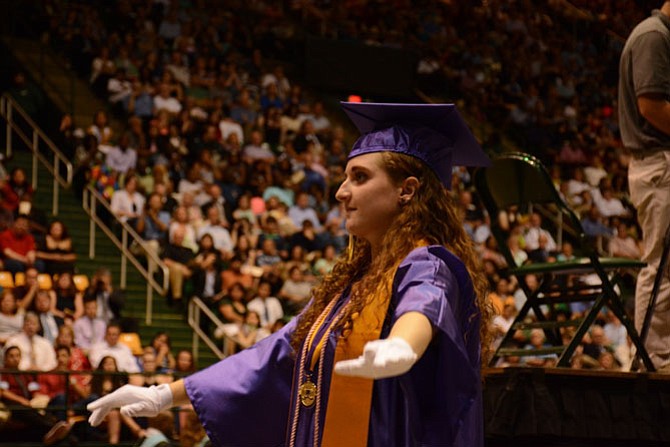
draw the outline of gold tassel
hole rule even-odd
[[[351,262],[353,258],[354,248],[354,237],[351,233],[349,236],[348,243],[348,262]]]

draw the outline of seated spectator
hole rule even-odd
[[[280,266],[282,259],[278,251],[274,239],[265,239],[262,244],[261,250],[260,251],[256,258],[256,266],[261,267],[265,273],[266,272],[276,271]]]
[[[234,255],[234,245],[229,231],[224,227],[219,210],[216,206],[212,206],[207,209],[207,219],[199,229],[198,232],[198,239],[200,239],[207,234],[213,239],[214,247],[219,253],[222,260],[228,260]]]
[[[117,374],[122,370],[117,367],[115,356],[107,355],[99,359],[99,363],[96,369],[97,374],[93,375],[91,383],[91,396],[97,399],[111,393],[125,384],[127,380],[124,376]],[[144,436],[144,430],[130,417],[122,415],[118,409],[114,409],[108,414],[102,423],[101,428],[107,431],[108,442],[113,445],[119,443],[121,439],[121,423],[125,424],[136,437],[140,438]],[[139,372],[139,367],[135,372]]]
[[[59,329],[58,335],[55,342],[55,346],[65,346],[69,348],[70,354],[68,366],[69,370],[74,372],[91,371],[91,365],[84,350],[75,343],[75,336],[73,328],[67,325],[63,325]],[[88,397],[90,393],[91,374],[72,374],[70,382],[74,387],[77,394],[84,398]]]
[[[320,249],[321,243],[319,236],[315,230],[311,220],[306,219],[302,223],[300,231],[296,232],[290,236],[289,241],[290,247],[300,246],[305,252],[310,253],[314,252]]]
[[[205,187],[206,195],[208,200],[201,206],[201,214],[207,216],[207,211],[211,206],[215,206],[218,210],[224,227],[230,228],[229,216],[233,218],[232,208],[223,196],[223,192],[220,185],[213,183]]]
[[[33,312],[27,312],[24,319],[22,331],[8,338],[5,344],[6,347],[13,346],[18,346],[23,354],[18,368],[22,370],[47,371],[56,367],[56,358],[52,343],[38,334],[40,327],[38,315]]]
[[[168,383],[172,381],[172,377],[158,370],[157,365],[156,355],[153,350],[145,350],[141,357],[141,372],[137,374],[133,374],[129,376],[129,384],[139,386],[149,387],[153,385],[158,385],[164,383]]]
[[[321,138],[327,137],[330,133],[331,129],[331,123],[329,119],[325,116],[323,103],[320,101],[315,101],[311,108],[311,113],[301,115],[302,119],[311,121],[315,133]]]
[[[151,344],[155,351],[156,372],[165,373],[171,372],[175,367],[176,361],[171,350],[171,340],[169,334],[163,331],[158,331],[153,338]]]
[[[34,296],[39,288],[38,279],[39,272],[32,266],[25,270],[24,283],[16,286],[12,290],[13,294],[21,305],[21,307],[27,310],[31,309]]]
[[[153,252],[159,254],[166,243],[170,221],[170,214],[162,209],[163,205],[161,197],[158,193],[154,192],[149,197],[145,206],[142,214],[137,220],[136,225],[136,229]]]
[[[101,147],[101,150],[106,153],[104,164],[111,172],[115,172],[119,174],[128,174],[131,170],[135,170],[137,163],[137,153],[136,149],[130,146],[130,137],[127,133],[123,133],[120,137],[117,145],[113,145]]]
[[[242,155],[243,161],[251,166],[257,161],[265,161],[270,163],[274,162],[276,158],[270,149],[268,144],[264,142],[262,133],[258,130],[254,130],[251,134],[249,143],[243,148]]]
[[[145,198],[141,193],[137,191],[138,181],[137,177],[132,174],[126,177],[124,187],[113,194],[110,205],[111,210],[116,217],[122,222],[127,222],[132,225],[136,225],[136,220],[140,217],[145,205]]]
[[[94,344],[89,351],[89,359],[93,367],[99,369],[102,359],[111,356],[115,361],[115,365],[119,371],[132,373],[139,372],[139,367],[137,362],[130,349],[125,345],[119,342],[119,338],[121,333],[121,326],[117,323],[109,323],[106,329],[105,336],[102,342]]]
[[[179,99],[173,96],[170,85],[164,82],[158,85],[157,94],[153,98],[153,104],[154,114],[164,110],[173,115],[179,114],[182,109],[182,105],[179,100]]]
[[[74,338],[75,343],[87,353],[92,346],[103,341],[107,326],[104,320],[97,316],[98,312],[98,305],[97,300],[93,297],[88,297],[83,303],[84,311],[83,316],[77,319],[73,324]]]
[[[73,375],[61,374],[70,371],[70,364],[71,356],[69,347],[64,345],[56,345],[55,350],[56,352],[58,365],[52,370],[55,374],[43,373],[38,375],[37,380],[39,387],[39,395],[48,397],[48,402],[47,409],[53,408],[54,415],[60,420],[66,421],[68,419],[67,414],[64,408],[67,405],[71,406],[71,410],[77,411],[79,414],[83,414],[86,404],[93,400],[90,396],[90,390],[86,387],[81,387]]]
[[[22,350],[17,346],[10,346],[5,348],[3,369],[7,372],[0,375],[0,387],[2,391],[0,399],[4,404],[11,406],[17,405],[23,407],[17,411],[12,411],[11,418],[26,425],[24,432],[27,440],[31,439],[31,434],[36,434],[41,437],[43,445],[52,445],[68,437],[72,426],[64,421],[59,421],[53,416],[49,414],[42,414],[37,410],[32,408],[31,401],[40,388],[34,375],[22,373],[16,374],[21,368],[19,367],[22,362]]]
[[[4,289],[0,294],[0,347],[5,344],[8,338],[20,332],[23,326],[24,315],[25,313],[24,308],[19,305],[12,291],[8,289]]]
[[[48,290],[39,290],[36,295],[35,300],[35,310],[39,319],[41,330],[41,334],[52,346],[58,334],[59,327],[64,324],[64,320],[56,316],[52,310],[52,300]]]
[[[198,248],[197,244],[196,233],[194,226],[189,221],[187,208],[183,206],[178,206],[174,211],[172,220],[169,227],[168,236],[168,241],[173,241],[173,234],[178,230],[183,233],[183,236],[181,244],[184,247],[189,249],[193,252],[197,252]]]
[[[246,135],[256,123],[258,115],[252,102],[249,91],[246,88],[240,91],[233,106],[231,108],[230,115],[233,120],[242,126]]]
[[[248,311],[255,311],[260,317],[260,325],[269,331],[274,323],[276,321],[284,317],[283,309],[280,301],[275,297],[271,296],[271,283],[263,278],[259,284],[257,290],[257,296],[248,303],[247,307]]]
[[[304,248],[300,245],[296,245],[291,248],[289,259],[282,264],[283,269],[282,272],[282,278],[285,280],[290,277],[290,270],[294,267],[298,267],[304,275],[307,275],[311,277],[310,279],[314,279],[314,278],[311,272],[312,268],[310,263],[307,259],[307,254]]]
[[[83,315],[83,293],[76,289],[73,279],[72,274],[68,272],[64,272],[57,278],[53,290],[55,297],[55,306],[54,314],[59,318],[63,320],[75,320]]]
[[[94,136],[96,138],[98,145],[106,145],[110,143],[113,135],[113,132],[111,128],[108,124],[108,118],[106,112],[102,110],[98,110],[94,115],[93,120],[93,124],[87,129],[87,133]]]
[[[125,303],[125,294],[123,290],[116,289],[113,285],[111,271],[105,267],[97,270],[91,279],[90,285],[84,294],[84,301],[94,298],[97,302],[97,316],[103,320],[107,324],[113,320],[120,320],[123,307]]]
[[[318,233],[322,231],[322,227],[316,212],[309,204],[309,194],[306,192],[299,192],[296,198],[295,204],[289,208],[288,214],[296,228],[302,228],[305,220],[309,220],[312,224],[315,231]]]
[[[494,339],[492,345],[492,349],[497,349],[500,345],[503,339],[512,326],[517,313],[516,306],[510,302],[505,303],[501,314],[495,316],[492,322],[492,330]]]
[[[20,215],[16,219],[11,227],[0,233],[0,245],[4,259],[4,263],[5,269],[15,274],[18,272],[25,272],[27,268],[34,266],[39,271],[44,271],[44,262],[37,258],[35,241],[29,230],[29,223],[27,218]]]
[[[36,258],[42,260],[45,265],[45,272],[51,275],[61,274],[66,272],[70,273],[74,273],[74,265],[77,257],[73,249],[72,240],[63,222],[54,219],[50,224],[42,246],[37,249]]]
[[[261,320],[259,315],[256,311],[250,310],[245,315],[244,323],[238,326],[238,329],[232,336],[236,343],[233,353],[253,346],[254,344],[270,335],[270,330],[260,325]]]
[[[314,271],[316,275],[323,277],[331,273],[333,268],[336,263],[336,258],[337,254],[334,246],[329,244],[325,246],[323,252],[323,256],[316,260],[314,267]]]
[[[607,352],[614,352],[610,346],[611,342],[606,337],[603,327],[595,323],[590,329],[589,333],[585,334],[583,341],[582,339],[583,354],[590,356],[593,359],[597,361],[602,353]]]
[[[556,354],[541,354],[543,355],[526,356],[522,359],[524,364],[528,366],[541,367],[548,367],[555,366],[557,359]],[[538,350],[546,347],[545,342],[546,338],[543,329],[536,329],[531,330],[530,342],[526,347],[526,349]]]
[[[611,256],[616,257],[621,257],[631,259],[640,259],[642,253],[641,246],[641,242],[635,239],[631,234],[628,226],[625,221],[622,220],[618,222],[616,234],[609,239],[608,250]]]
[[[611,186],[606,186],[601,189],[601,193],[596,200],[594,200],[599,212],[604,218],[615,217],[630,217],[630,211],[625,208],[621,200],[615,196]]]
[[[224,324],[240,323],[239,324],[243,323],[247,310],[246,304],[247,298],[247,289],[241,283],[237,282],[229,287],[227,292],[219,302],[218,307],[220,317]]]
[[[1,198],[0,203],[1,207],[15,215],[19,213],[19,206],[21,202],[26,201],[31,202],[34,191],[22,168],[16,167],[11,172],[8,180],[5,180],[0,187],[0,192]]]
[[[185,232],[182,227],[177,227],[172,235],[172,239],[167,245],[163,253],[162,258],[169,270],[170,293],[172,300],[180,303],[184,292],[184,280],[192,277],[193,272],[190,266],[194,256],[193,251],[183,245],[184,242]]]
[[[133,92],[132,83],[129,79],[125,67],[117,67],[114,76],[110,77],[107,84],[107,90],[106,92],[108,101],[120,111],[121,109],[120,105],[125,103]]]
[[[284,302],[286,306],[289,315],[297,315],[307,303],[311,295],[311,290],[315,283],[305,278],[302,270],[298,265],[294,265],[289,271],[289,276],[284,282],[278,294],[278,298]]]
[[[217,295],[221,288],[221,253],[215,248],[213,238],[209,233],[205,233],[200,240],[199,249],[193,260],[194,280],[194,294],[200,298],[206,303],[210,304],[214,302]]]
[[[255,277],[250,270],[248,265],[243,262],[242,258],[236,255],[231,259],[227,269],[222,270],[221,275],[222,282],[221,285],[222,291],[228,292],[231,286],[238,282],[248,289],[252,287],[255,281]]]
[[[538,237],[537,242],[537,246],[535,249],[528,251],[528,260],[534,263],[541,263],[548,262],[551,260],[555,260],[555,258],[548,248],[550,244],[547,234],[541,233]]]
[[[186,349],[182,349],[177,353],[176,358],[176,362],[175,367],[173,372],[178,378],[184,377],[195,372],[196,370],[196,366],[192,352]]]
[[[539,238],[542,233],[546,239],[546,244],[543,248],[548,252],[556,252],[557,246],[555,241],[549,232],[541,227],[542,219],[539,213],[535,212],[530,215],[529,227],[524,234],[525,246],[526,251],[530,253],[532,251],[539,248]]]
[[[582,218],[581,222],[585,235],[593,240],[599,237],[608,237],[613,235],[613,230],[603,223],[600,213],[594,204],[589,210],[587,215]]]

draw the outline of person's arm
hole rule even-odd
[[[670,135],[670,102],[660,95],[650,94],[644,94],[637,97],[637,104],[641,115],[653,126],[660,131],[667,135]]]
[[[433,328],[428,318],[424,315],[418,312],[408,312],[400,317],[392,327],[389,338],[397,337],[401,338],[409,344],[419,359],[423,355],[433,337],[434,333]]]
[[[394,324],[388,338],[368,342],[364,347],[364,352],[360,357],[349,360],[339,361],[334,368],[335,373],[344,375],[375,379],[387,378],[401,375],[409,371],[414,364],[423,354],[427,348],[433,336],[433,328],[427,317],[419,312],[413,311],[402,315]]]

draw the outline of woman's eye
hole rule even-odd
[[[367,177],[364,173],[360,172],[354,174],[354,180],[357,182],[361,182],[366,180],[367,178]]]

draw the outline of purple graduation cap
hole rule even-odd
[[[446,187],[450,189],[452,166],[490,166],[490,161],[462,118],[454,104],[410,104],[341,102],[342,107],[362,135],[354,144],[349,154],[348,159],[367,153],[389,151],[411,155],[421,160],[431,168]]]

